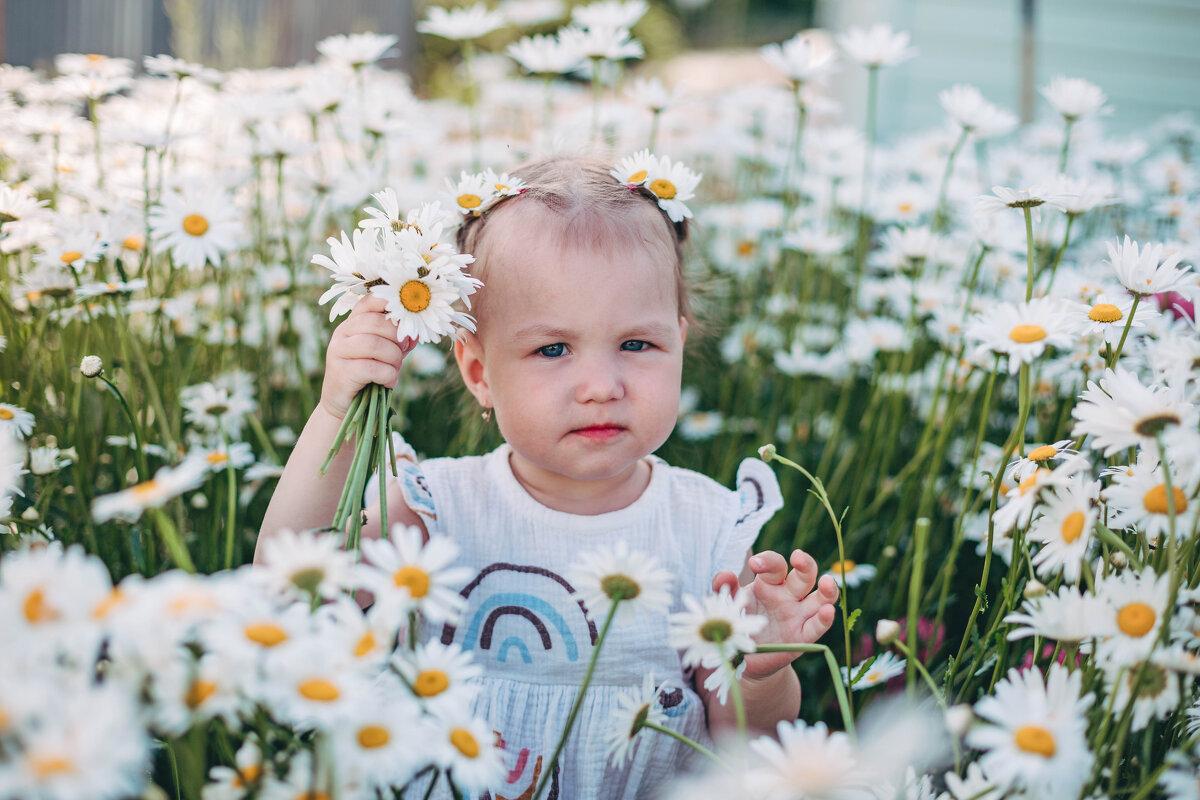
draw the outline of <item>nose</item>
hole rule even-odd
[[[576,400],[581,403],[603,403],[621,399],[625,393],[624,377],[617,359],[606,356],[598,356],[590,358],[580,359],[577,365]]]

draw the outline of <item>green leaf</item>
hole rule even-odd
[[[847,631],[853,631],[854,628],[857,621],[861,615],[862,611],[861,609],[854,609],[850,614],[846,623]]]
[[[863,676],[867,673],[875,661],[878,657],[878,654],[873,654],[868,660],[863,663],[850,681],[850,686],[852,687],[861,680]]]
[[[976,597],[980,599],[982,603],[982,611],[986,612],[988,608],[988,599],[986,594],[982,588],[977,585],[974,589]]]

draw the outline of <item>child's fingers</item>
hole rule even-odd
[[[787,576],[786,585],[791,594],[798,600],[803,599],[811,593],[818,576],[818,569],[815,560],[804,551],[797,549],[791,553],[791,563],[794,568]]]
[[[823,575],[817,583],[816,588],[799,601],[798,615],[805,618],[811,617],[819,613],[821,609],[827,606],[832,609],[839,596],[839,588],[834,578],[829,575]]]
[[[395,323],[391,322],[384,313],[366,313],[350,316],[335,331],[335,335],[348,336],[360,334],[371,334],[393,341],[397,341],[396,336],[397,329]]]
[[[801,627],[801,640],[809,643],[818,641],[832,626],[835,616],[835,608],[831,603],[819,607],[815,613],[808,617]]]
[[[731,595],[735,595],[739,587],[738,578],[736,574],[729,570],[725,570],[717,573],[714,577],[712,583],[712,591],[717,594],[722,587],[728,588]]]
[[[778,585],[784,583],[787,573],[787,563],[782,555],[774,551],[764,551],[751,557],[748,562],[751,569],[756,575],[758,579],[773,585]]]
[[[385,310],[386,306],[386,300],[373,294],[368,294],[357,301],[351,310],[348,320],[350,319],[374,312],[381,312]]]
[[[395,369],[399,368],[403,362],[404,352],[398,341],[371,334],[355,334],[346,338],[339,354],[342,358],[357,359],[370,359],[390,365]]]

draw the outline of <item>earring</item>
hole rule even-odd
[[[492,408],[486,408],[481,414],[482,420],[486,423],[490,421]]]

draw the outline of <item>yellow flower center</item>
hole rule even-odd
[[[225,453],[213,451],[206,456],[206,460],[209,464],[216,465],[222,464],[228,461],[228,457]]]
[[[233,779],[232,784],[234,787],[241,788],[247,784],[257,781],[261,773],[261,765],[249,765],[238,770]]]
[[[69,264],[83,257],[82,253],[78,251],[65,251],[60,256],[61,263]]]
[[[914,207],[912,203],[908,202],[901,202],[898,206],[898,210],[902,213],[908,213],[912,212]]]
[[[1037,754],[1047,758],[1054,757],[1056,750],[1056,746],[1053,734],[1045,728],[1035,725],[1026,725],[1018,729],[1014,735],[1014,740],[1018,748],[1024,751]]]
[[[14,412],[7,408],[0,407],[0,420],[11,420],[15,418]]]
[[[737,250],[738,255],[745,257],[752,255],[755,251],[755,243],[748,240],[743,240],[738,243]]]
[[[92,617],[97,620],[102,619],[108,615],[113,609],[125,601],[125,597],[119,589],[113,589],[111,593],[103,600],[96,605],[92,613]]]
[[[406,310],[412,313],[420,313],[429,307],[432,295],[431,291],[425,283],[419,280],[414,279],[408,281],[400,288],[399,295],[400,302]]]
[[[375,649],[376,645],[376,639],[371,631],[367,631],[357,642],[353,652],[355,657],[361,657],[369,653]]]
[[[23,611],[28,623],[37,624],[55,621],[60,618],[60,614],[46,603],[44,593],[41,588],[36,588],[28,594],[23,605]]]
[[[127,250],[136,251],[140,251],[143,246],[143,239],[139,236],[134,235],[125,238],[122,242],[122,247]]]
[[[1123,315],[1121,311],[1116,305],[1107,303],[1101,303],[1092,307],[1088,314],[1089,319],[1096,322],[1109,323],[1115,322],[1122,319]]]
[[[1083,512],[1079,511],[1074,511],[1067,516],[1062,522],[1060,532],[1063,540],[1067,543],[1072,543],[1078,539],[1082,533],[1085,521],[1085,516]]]
[[[1042,340],[1046,337],[1046,332],[1044,328],[1038,325],[1026,324],[1014,326],[1010,332],[1009,336],[1012,341],[1019,343],[1031,343]]]
[[[830,572],[834,573],[835,575],[840,574],[844,575],[854,570],[857,565],[853,560],[845,559],[847,560],[838,561],[833,563],[830,568]]]
[[[643,182],[647,177],[648,174],[646,170],[640,170],[630,175],[627,181],[628,184],[635,184]]]
[[[183,218],[182,226],[185,232],[196,237],[202,236],[209,230],[209,222],[203,215],[197,214],[189,214]]]
[[[390,740],[390,734],[388,730],[382,726],[372,725],[368,725],[359,729],[357,736],[357,740],[360,746],[366,749],[372,749],[385,746]]]
[[[189,709],[195,710],[202,704],[215,692],[217,687],[215,683],[199,679],[192,682],[185,694],[184,700]]]
[[[244,635],[251,641],[264,647],[270,648],[282,643],[289,638],[287,633],[279,626],[273,623],[258,623],[247,625],[244,629]]]
[[[1031,475],[1020,482],[1018,488],[1021,496],[1025,495],[1030,491],[1037,487],[1043,476],[1050,474],[1050,470],[1044,468],[1040,468]]]
[[[457,198],[457,202],[460,207],[468,209],[473,209],[477,208],[481,205],[482,201],[478,195],[472,194],[462,194]]]
[[[509,190],[510,187],[504,184],[500,183],[495,183],[494,187],[499,193],[503,193]]]
[[[467,730],[463,728],[456,728],[450,732],[450,741],[459,752],[468,758],[474,758],[478,756],[480,752],[480,747],[474,736]]]
[[[1145,508],[1149,513],[1164,514],[1169,514],[1165,484],[1159,484],[1144,494],[1143,503]],[[1187,509],[1187,499],[1183,492],[1177,487],[1172,487],[1172,493],[1174,501],[1175,513],[1181,513]]]
[[[37,778],[44,779],[55,775],[74,771],[74,764],[66,758],[54,756],[52,757],[32,757],[29,762],[31,769]]]
[[[429,669],[421,672],[414,682],[413,690],[420,697],[432,697],[445,691],[449,686],[449,678],[443,671],[435,669]]]
[[[1127,635],[1133,637],[1142,637],[1152,630],[1156,621],[1156,612],[1149,605],[1139,602],[1134,602],[1125,606],[1118,612],[1117,623],[1120,630]]]
[[[1059,453],[1053,445],[1044,445],[1031,450],[1027,456],[1028,460],[1036,462],[1042,462],[1054,457]]]
[[[430,587],[430,579],[427,573],[419,567],[409,565],[402,567],[393,574],[393,579],[395,586],[407,589],[413,599],[424,597],[428,592]]]
[[[39,302],[42,297],[42,292],[37,290],[31,290],[26,292],[26,297],[29,302],[35,303]]]
[[[671,199],[675,197],[677,193],[677,188],[673,183],[665,179],[660,178],[653,181],[649,184],[649,188],[655,195],[661,199]]]
[[[311,679],[302,683],[298,688],[299,693],[307,699],[322,702],[331,702],[337,700],[340,696],[340,691],[333,683],[322,679]]]
[[[153,478],[133,486],[130,490],[137,499],[143,501],[156,494],[160,489],[160,484]]]

